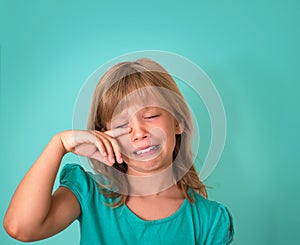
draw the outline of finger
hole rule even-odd
[[[102,156],[106,157],[107,155],[106,148],[104,144],[100,139],[96,137],[96,145],[98,149],[102,155]]]
[[[98,136],[100,138],[103,140],[103,144],[105,142],[107,148],[107,152],[108,151],[110,151],[110,147],[111,145],[112,149],[114,155],[113,158],[111,157],[110,152],[107,154],[109,154],[109,158],[111,162],[114,162],[115,159],[118,163],[123,163],[123,158],[122,160],[121,151],[118,142],[113,137],[108,134],[103,134],[102,132],[96,131],[98,132],[95,132]],[[123,128],[122,130],[122,134],[124,132]],[[110,144],[107,144],[109,143],[105,140],[108,140]],[[118,133],[121,133],[119,130]],[[127,130],[124,131],[127,132]],[[115,155],[115,158],[114,157]]]
[[[115,161],[116,159],[119,164],[123,163],[123,160],[121,155],[121,151],[118,143],[117,140],[110,136],[111,135],[105,134],[107,138],[107,139],[110,143],[110,145],[112,148],[113,153],[115,157]],[[95,132],[100,138],[104,140],[105,136],[104,138],[102,131],[101,133],[97,132]],[[108,144],[107,141],[106,143]],[[111,160],[112,162],[112,159]]]
[[[111,143],[113,147],[116,159],[119,164],[123,163],[123,161],[120,148],[118,143],[117,140],[113,139],[111,139]]]
[[[109,161],[113,164],[115,163],[114,152],[114,151],[113,147],[111,143],[111,139],[109,139],[102,135],[99,135],[99,137],[104,145],[105,149],[105,151],[107,154],[107,156],[106,156],[108,160]]]
[[[110,143],[109,142],[103,134],[104,133],[95,130],[90,132],[95,136],[95,141],[93,141],[94,143],[97,147],[103,156],[106,157],[108,156],[108,152],[107,145],[109,146]]]
[[[122,135],[127,134],[130,132],[131,128],[129,127],[125,128],[117,128],[110,130],[109,130],[105,132],[104,133],[114,138],[118,137]]]

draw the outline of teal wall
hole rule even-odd
[[[0,180],[0,217],[2,221],[11,196],[18,183],[53,135],[58,132],[72,127],[72,112],[75,100],[81,86],[88,76],[101,65],[114,57],[134,51],[154,49],[177,53],[193,61],[209,74],[222,98],[227,116],[227,140],[220,163],[206,183],[214,188],[209,190],[210,198],[225,204],[232,211],[236,234],[234,244],[295,244],[299,239],[299,173],[300,169],[299,132],[300,119],[299,110],[299,38],[300,4],[296,1],[261,0],[245,1],[157,1],[74,1],[0,0],[1,75],[0,88],[1,103]],[[55,237],[35,244],[78,244],[79,236],[78,224],[74,224]],[[21,244],[10,238],[0,227],[0,245]],[[63,163],[76,160],[73,155],[66,155]]]

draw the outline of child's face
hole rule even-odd
[[[181,130],[172,114],[165,109],[153,105],[149,106],[132,105],[121,113],[113,117],[112,121],[108,126],[108,128],[113,129],[119,127],[130,127],[131,129],[127,135],[118,136],[117,141],[118,141],[122,152],[122,156],[128,167],[128,174],[135,175],[144,175],[157,173],[169,166],[172,162],[172,155],[176,141],[175,135],[181,133]]]

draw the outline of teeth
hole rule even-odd
[[[151,147],[141,150],[135,152],[135,154],[139,155],[150,151],[153,150],[157,149],[159,147],[157,146],[151,146]]]

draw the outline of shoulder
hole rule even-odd
[[[95,174],[91,172],[86,171],[82,166],[78,164],[73,163],[71,164],[66,164],[61,170],[59,179],[60,185],[65,187],[71,190],[75,195],[80,203],[81,207],[85,206],[87,202],[97,199],[101,200],[104,203],[111,203],[112,199],[104,196],[99,190],[100,189],[104,190],[104,187],[108,185],[110,182],[106,177],[100,174]],[[109,190],[106,187],[105,190]]]
[[[62,169],[60,173],[60,178],[69,177],[73,176],[74,177],[73,175],[76,175],[78,177],[84,177],[82,176],[86,173],[82,166],[78,165],[80,164],[71,163],[67,164],[65,164]]]
[[[215,216],[216,212],[220,209],[226,209],[225,206],[218,202],[211,200],[207,199],[204,197],[195,192],[193,192],[195,202],[194,203],[195,208],[204,214],[202,214],[202,215],[206,214],[207,218],[211,218]]]
[[[203,238],[204,238],[206,243],[211,244],[229,244],[233,237],[234,233],[232,216],[230,212],[227,207],[222,204],[215,201],[205,199],[204,197],[194,192],[193,191],[194,195],[195,203],[191,205],[196,218],[200,224]]]
[[[77,164],[66,164],[62,169],[60,173],[59,181],[61,186],[65,187],[71,190],[74,194],[80,203],[81,206],[83,206],[90,196],[92,190],[94,186],[94,184],[88,174],[83,168],[83,167]]]
[[[191,203],[190,206],[194,213],[198,214],[199,218],[207,224],[208,223],[213,222],[216,217],[217,213],[221,212],[226,214],[229,213],[226,207],[220,203],[210,200],[207,199],[197,193],[193,191],[190,191],[190,195],[193,195],[194,199],[194,203]]]
[[[62,185],[67,184],[71,184],[76,185],[81,184],[83,188],[84,187],[88,188],[88,185],[90,181],[91,183],[91,178],[88,172],[85,171],[83,167],[78,164],[65,164],[60,173],[60,177],[59,177],[61,186]]]

